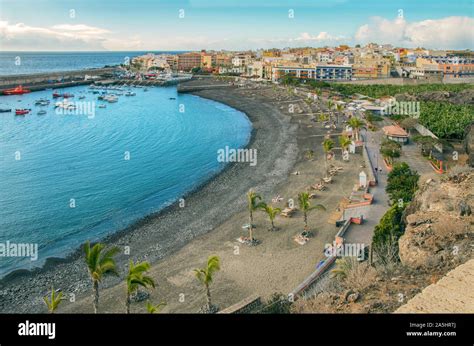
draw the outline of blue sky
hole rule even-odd
[[[474,16],[474,6],[472,0],[441,1],[407,0],[382,1],[366,0],[251,0],[191,0],[185,1],[125,0],[0,0],[0,49],[5,50],[168,50],[213,49],[247,49],[294,46],[316,46],[364,43],[372,41],[408,46],[422,45],[433,48],[473,48]],[[179,18],[180,9],[184,10],[184,18]],[[289,17],[290,10],[294,10],[294,18]]]

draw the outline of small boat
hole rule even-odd
[[[104,104],[100,104],[99,103],[98,108],[106,108],[106,105]]]
[[[85,96],[79,96],[79,99],[85,99]]]
[[[148,90],[148,88],[146,88],[145,87],[144,92],[147,92]]]
[[[29,113],[30,111],[30,109],[16,109],[15,111],[15,115],[25,115]]]
[[[20,85],[16,87],[16,88],[4,90],[3,93],[5,95],[21,95],[26,93],[30,93],[32,91],[28,89],[25,89]]]
[[[49,105],[50,101],[46,99],[40,99],[35,101],[35,105],[46,106],[44,105]]]
[[[175,97],[171,97],[168,99],[172,100],[176,100],[176,98]]]
[[[74,95],[69,93],[64,93],[62,96],[65,98],[70,98],[74,97]]]
[[[40,110],[37,114],[39,115],[43,115],[47,114],[47,111],[45,110]]]
[[[134,92],[129,91],[125,93],[125,96],[134,96],[137,94]]]
[[[0,114],[1,113],[11,112],[12,110],[13,109],[1,108],[0,110]]]

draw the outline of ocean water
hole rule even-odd
[[[0,52],[0,76],[49,72],[68,71],[89,68],[99,68],[108,65],[114,65],[123,64],[126,58],[131,58],[148,53],[148,51],[130,51],[126,52]],[[161,53],[176,54],[180,52],[158,52],[151,52],[157,54]]]
[[[0,113],[0,243],[38,243],[39,257],[38,261],[16,257],[0,257],[0,276],[19,268],[30,269],[40,265],[47,257],[63,256],[87,240],[96,240],[125,227],[135,221],[170,204],[223,169],[225,165],[217,161],[217,150],[227,146],[235,148],[244,147],[250,139],[251,124],[245,114],[220,103],[186,94],[178,94],[175,87],[155,87],[145,91],[139,88],[134,89],[137,95],[133,97],[120,96],[117,103],[107,103],[105,108],[98,108],[97,95],[91,94],[86,86],[59,90],[75,94],[75,101],[95,103],[95,115],[59,114],[55,112],[51,89],[18,96],[0,96],[0,108],[31,108],[33,112],[23,117],[8,113]],[[34,106],[34,100],[47,97],[52,102],[48,107]],[[37,115],[39,109],[47,109],[47,115]],[[180,112],[180,105],[184,105],[184,112]],[[81,94],[85,99],[79,100]]]

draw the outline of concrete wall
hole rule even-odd
[[[418,123],[413,127],[423,136],[427,136],[431,137],[435,139],[440,139],[435,135],[428,129],[422,125]],[[443,152],[443,148],[442,144],[438,144],[434,146],[438,152],[442,153]]]

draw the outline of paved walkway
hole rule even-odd
[[[376,132],[366,131],[362,131],[361,135],[365,142],[370,159],[374,167],[383,167],[382,172],[378,172],[376,177],[379,183],[374,187],[370,188],[370,192],[375,197],[373,202],[370,206],[351,211],[349,213],[358,213],[364,215],[364,221],[362,225],[351,225],[344,237],[346,243],[362,243],[366,245],[370,245],[372,239],[374,228],[379,222],[381,218],[389,207],[388,202],[388,197],[385,191],[387,180],[387,172],[381,158],[379,155],[379,149],[383,136],[381,130]]]

